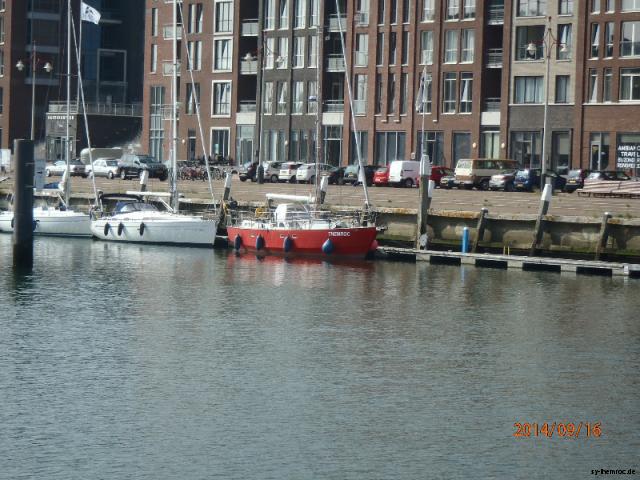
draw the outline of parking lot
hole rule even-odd
[[[485,206],[491,213],[523,213],[536,214],[539,207],[539,193],[478,191],[474,190],[446,190],[437,188],[433,197],[432,208],[441,210],[476,211]],[[553,198],[550,210],[551,214],[559,215],[599,217],[607,210],[615,216],[632,217],[640,217],[640,200],[580,197],[577,193],[570,194],[558,193]],[[311,186],[306,184],[266,183],[262,185],[248,181],[242,182],[234,175],[232,185],[232,197],[239,201],[263,201],[267,192],[305,195],[311,193]],[[376,207],[404,208],[417,208],[418,196],[418,188],[369,187],[370,202]],[[328,190],[326,202],[334,205],[357,206],[364,204],[363,187],[330,185]],[[97,187],[104,192],[120,192],[139,189],[138,180],[127,180],[98,178]],[[179,191],[187,197],[198,199],[209,199],[207,182],[186,180],[179,182]],[[90,179],[72,177],[72,193],[91,194],[92,188]],[[148,190],[167,191],[168,183],[153,179],[149,179]],[[223,181],[215,180],[214,191],[217,197],[221,196],[223,191]],[[0,191],[7,192],[12,189],[11,179],[0,184]],[[52,177],[55,182],[60,177]]]

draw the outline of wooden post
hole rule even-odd
[[[608,212],[603,213],[601,228],[598,242],[596,247],[595,260],[600,260],[601,255],[606,246],[608,240],[609,234],[609,220],[612,215]]]
[[[535,256],[539,244],[542,238],[543,232],[542,226],[543,224],[543,218],[548,212],[552,195],[551,185],[547,183],[545,185],[541,196],[540,207],[534,230],[532,244],[530,250],[530,256]]]
[[[488,209],[483,207],[481,210],[477,225],[476,231],[476,235],[473,244],[472,249],[472,253],[476,253],[477,249],[479,243],[483,238],[486,225],[486,217],[488,213]]]
[[[422,250],[426,250],[428,246],[427,226],[428,214],[435,186],[434,182],[430,179],[431,171],[431,164],[427,155],[423,155],[420,165],[419,204],[417,224],[416,249]]]
[[[34,228],[33,221],[33,182],[35,165],[34,158],[34,143],[29,140],[14,140],[15,164],[14,202],[13,219],[13,263],[14,269],[31,269],[33,265],[33,232]]]
[[[230,197],[232,174],[228,172],[225,177],[224,189],[223,198],[223,202],[227,202]]]

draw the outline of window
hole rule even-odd
[[[214,59],[214,70],[219,70],[228,71],[232,69],[232,43],[231,39],[217,39],[213,41],[215,46],[214,51],[215,58]]]
[[[286,69],[288,65],[288,37],[278,37],[278,56],[276,60],[276,68],[282,69]]]
[[[282,29],[287,29],[288,27],[288,0],[280,0],[279,4],[280,8],[279,23],[279,28]]]
[[[294,24],[294,28],[305,28],[306,12],[306,0],[295,0],[295,9]]]
[[[228,116],[231,112],[231,82],[213,82],[213,106],[212,111],[213,115],[223,115]]]
[[[476,10],[476,0],[464,0],[463,7],[463,18],[466,19],[471,19],[475,18]]]
[[[435,18],[435,0],[422,0],[423,4],[422,13],[422,21],[425,22],[433,21]]]
[[[264,91],[262,96],[263,110],[263,114],[273,114],[273,82],[264,82]]]
[[[265,54],[265,69],[273,69],[275,65],[275,58],[276,54],[275,49],[275,37],[266,37]]]
[[[267,161],[282,161],[285,152],[284,147],[284,130],[263,130],[263,136],[264,142],[262,147],[263,149],[263,158]]]
[[[375,156],[376,154],[375,164],[381,165],[385,165],[389,164],[393,161],[405,159],[405,132],[377,132],[375,139]]]
[[[278,81],[277,84],[277,103],[276,114],[287,114],[287,99],[288,95],[287,88],[287,81]]]
[[[559,24],[558,27],[558,38],[559,42],[557,46],[557,59],[562,60],[566,60],[571,59],[572,49],[572,24]]]
[[[473,29],[463,29],[461,35],[461,63],[472,63],[474,60],[474,51],[475,37]]]
[[[444,74],[444,84],[443,107],[443,113],[456,113],[457,91],[457,83],[456,74],[453,72],[449,72]]]
[[[573,0],[559,0],[559,9],[558,13],[561,15],[572,15],[573,13]]]
[[[309,7],[309,26],[313,27],[319,25],[319,0],[310,0]]]
[[[538,60],[544,58],[544,45],[543,41],[545,32],[545,28],[542,24],[538,26],[521,26],[516,28],[516,60]]]
[[[401,64],[404,65],[408,65],[409,51],[409,32],[407,31],[403,31],[402,33],[402,37]]]
[[[640,11],[640,0],[622,0],[622,11]]]
[[[264,28],[268,30],[275,28],[275,0],[265,0],[264,7]]]
[[[382,111],[382,107],[383,89],[384,87],[381,73],[376,73],[376,81],[375,104],[375,113],[379,115]]]
[[[591,13],[599,13],[600,11],[600,0],[591,0]]]
[[[385,18],[386,0],[378,0],[378,24],[384,24]]]
[[[354,66],[367,66],[368,62],[368,34],[364,34],[358,33],[355,37],[356,48]]]
[[[355,86],[354,91],[353,110],[355,115],[366,115],[367,93],[367,84],[368,76],[365,74],[356,74],[354,78],[354,84]]]
[[[227,1],[220,1],[215,4],[215,24],[214,33],[231,33],[233,28],[233,2]],[[266,0],[272,2],[274,0]]]
[[[607,7],[606,9],[607,13],[613,13],[615,9],[615,0],[607,0]]]
[[[557,75],[555,83],[555,103],[568,103],[569,95],[569,88],[570,76],[566,75]]]
[[[500,158],[500,131],[482,131],[480,138],[480,157],[490,159],[495,159]]]
[[[410,0],[403,0],[403,13],[402,15],[403,19],[403,23],[409,23],[410,15]]]
[[[597,79],[598,77],[596,69],[589,69],[587,99],[587,103],[597,103]]]
[[[214,156],[220,155],[223,157],[229,157],[229,129],[215,129],[215,128],[211,130],[211,155]]]
[[[304,111],[304,82],[300,81],[293,81],[293,89],[292,114],[302,114]]]
[[[202,33],[203,21],[203,7],[202,3],[189,4],[188,17],[188,28],[187,30],[189,34],[197,34]]]
[[[590,168],[593,170],[606,170],[609,163],[609,153],[610,139],[608,133],[600,132],[592,132],[590,135],[590,153],[591,151]]]
[[[542,103],[543,93],[543,76],[521,76],[515,77],[515,81],[514,104],[538,104]]]
[[[470,157],[471,135],[469,132],[453,132],[453,165],[457,165],[458,160]]]
[[[254,153],[254,126],[240,125],[236,127],[236,157],[240,165],[252,161]]]
[[[187,41],[188,55],[188,69],[191,70],[197,71],[201,70],[202,58],[202,41]]]
[[[599,37],[600,27],[598,23],[592,23],[591,26],[591,47],[590,58],[599,58]]]
[[[613,70],[610,68],[605,68],[603,76],[603,102],[612,102],[612,92],[613,74]]]
[[[614,41],[614,32],[615,26],[614,22],[607,22],[605,25],[605,58],[609,58],[613,57]]]
[[[511,141],[511,156],[517,163],[519,168],[540,168],[541,148],[541,133],[538,131],[524,131],[522,132],[512,132]]]
[[[458,30],[447,30],[445,33],[445,63],[457,63],[458,41]]]
[[[150,73],[156,73],[157,71],[157,47],[156,43],[151,45],[150,60]],[[4,64],[3,61],[0,67],[3,71]],[[1,74],[3,75],[4,73],[2,70]]]
[[[640,100],[640,68],[624,68],[620,70],[620,101],[636,101]]]
[[[196,114],[199,107],[200,101],[200,83],[186,83],[186,115],[192,115]]]
[[[518,0],[518,5],[517,16],[521,17],[542,16],[546,15],[546,0]]]
[[[398,17],[397,4],[397,0],[388,0],[390,3],[390,23],[392,24],[396,24],[397,22]]]
[[[151,11],[151,35],[155,37],[158,36],[158,9],[156,8],[152,8]]]
[[[292,60],[293,64],[293,68],[304,68],[305,46],[305,37],[299,36],[295,36],[293,39],[293,58]]]
[[[307,114],[316,114],[318,111],[319,94],[316,81],[308,81],[307,84],[307,101],[308,99],[307,108]]]
[[[318,45],[317,41],[318,37],[314,35],[315,36],[309,36],[308,55],[308,67],[314,68],[317,67]]]
[[[431,65],[433,62],[433,31],[421,31],[421,64]]]
[[[324,148],[324,163],[336,166],[339,164],[342,156],[342,126],[324,126],[323,130]]]
[[[622,30],[620,55],[624,57],[635,56],[640,56],[640,20],[635,22],[622,22]]]
[[[425,72],[421,76],[421,83],[418,88],[418,92],[416,100],[416,112],[423,114],[430,114],[432,110],[432,75]],[[423,76],[425,80],[422,80]]]
[[[444,136],[443,132],[425,132],[423,143],[423,138],[422,131],[418,131],[416,136],[417,140],[416,149],[416,159],[421,159],[422,155],[423,145],[432,165],[442,165],[444,158],[443,154],[444,150]]]
[[[368,160],[368,131],[358,131],[356,132],[351,132],[351,151],[355,152],[348,158],[349,164],[358,164],[358,158],[361,158],[363,163],[366,164]],[[359,152],[357,151],[359,146]]]
[[[570,132],[564,131],[559,132],[553,132],[552,137],[551,168],[561,174],[567,174],[569,169],[570,151]]]
[[[388,78],[387,93],[387,114],[395,114],[396,84],[396,74],[389,74]]]
[[[376,60],[376,65],[382,65],[383,63],[384,45],[384,33],[378,33],[377,43]]]
[[[150,86],[150,116],[149,139],[149,153],[159,161],[163,161],[163,145],[164,135],[163,108],[165,101],[165,88],[160,86]]]
[[[356,17],[356,24],[362,26],[366,26],[369,22],[369,13],[370,9],[369,0],[357,0]]]
[[[389,65],[395,65],[397,60],[397,33],[395,32],[391,32],[390,34],[389,49]]]
[[[455,20],[459,19],[460,7],[460,0],[447,0],[447,4],[446,19],[449,20]]]
[[[459,109],[460,113],[471,113],[472,111],[473,78],[473,74],[469,72],[462,72],[460,75],[460,105]]]

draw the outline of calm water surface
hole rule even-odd
[[[277,479],[586,478],[592,468],[640,468],[640,281],[378,262],[331,264],[319,261],[290,262],[195,249],[122,245],[80,240],[38,239],[34,274],[16,279],[11,269],[11,237],[0,235],[0,479],[78,479]],[[602,438],[513,438],[515,421],[602,421]]]

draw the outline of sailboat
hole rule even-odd
[[[79,236],[91,236],[90,219],[89,214],[72,210],[68,208],[70,196],[70,176],[68,175],[70,164],[69,135],[71,63],[72,52],[71,47],[71,1],[68,0],[67,11],[67,65],[66,128],[65,155],[66,169],[59,184],[62,188],[56,189],[35,190],[35,194],[42,204],[33,208],[34,230],[34,235]],[[0,213],[0,232],[13,232],[14,216],[12,211]],[[35,47],[32,53],[35,60]]]
[[[99,200],[100,207],[92,212],[91,231],[94,237],[103,240],[152,244],[188,245],[213,247],[215,240],[219,219],[217,215],[205,217],[179,214],[179,198],[177,186],[177,82],[177,70],[178,66],[177,53],[177,4],[179,0],[171,0],[173,11],[173,58],[171,122],[172,137],[171,150],[171,171],[169,179],[170,187],[168,192],[131,191],[124,195],[102,195]],[[110,211],[103,210],[109,199],[116,200],[114,209]],[[189,72],[193,63],[189,58]],[[209,186],[212,194],[211,180],[209,176]],[[211,171],[207,162],[207,172]],[[197,118],[200,124],[199,109]],[[169,198],[169,204],[165,199]]]
[[[235,215],[227,226],[228,237],[236,251],[252,251],[261,254],[308,255],[327,255],[343,257],[365,257],[376,250],[377,246],[376,238],[378,230],[369,209],[370,205],[365,181],[362,182],[365,194],[365,212],[338,213],[321,208],[327,187],[328,178],[316,175],[315,195],[304,196],[267,194],[268,205],[265,209],[259,208],[253,214]],[[360,174],[364,173],[359,139],[356,134],[356,145]],[[350,102],[353,103],[350,82],[348,72],[346,78]],[[346,60],[343,31],[341,31],[342,54],[346,65]],[[355,121],[352,103],[351,108],[351,119],[355,130]],[[316,152],[316,172],[318,172],[319,156]],[[273,202],[281,199],[284,203],[275,206]],[[322,38],[319,26],[317,30],[318,37]],[[336,0],[336,6],[339,15],[339,6]],[[316,69],[319,77],[320,68]]]

